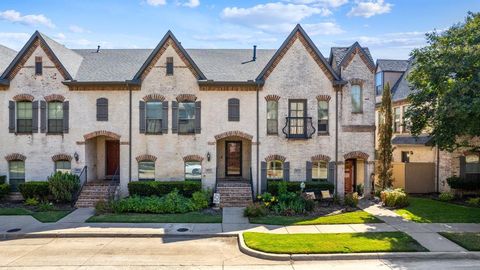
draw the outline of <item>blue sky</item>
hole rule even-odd
[[[98,44],[105,48],[154,48],[168,29],[172,30],[185,48],[249,48],[255,44],[260,48],[278,48],[296,23],[301,23],[307,32],[327,58],[331,46],[349,46],[355,41],[370,48],[374,58],[407,58],[411,49],[425,44],[424,33],[435,29],[441,30],[463,20],[468,11],[480,12],[480,1],[476,0],[273,0],[269,1],[235,0],[218,1],[208,0],[0,0],[0,44],[19,50],[35,29],[42,32],[71,48],[95,48]]]

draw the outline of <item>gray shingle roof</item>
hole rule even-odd
[[[408,64],[406,70],[396,84],[393,86],[392,91],[392,101],[399,101],[407,98],[411,92],[412,93],[414,89],[410,84],[407,79],[407,77],[411,70],[411,61],[408,61]]]
[[[430,142],[431,138],[429,135],[420,135],[416,137],[409,135],[398,135],[392,139],[392,144],[397,145],[426,145]]]
[[[330,57],[330,61],[331,65],[336,67],[337,71],[339,70],[338,68],[341,62],[345,57],[348,51],[351,47],[352,46],[348,47],[332,47],[331,50]],[[373,59],[369,50],[368,47],[362,47],[362,48],[365,52],[371,61],[373,62]]]
[[[60,62],[65,68],[70,75],[75,78],[83,59],[80,55],[73,50],[67,48],[63,45],[55,41],[44,34],[40,33],[41,37],[42,37],[53,52]]]
[[[2,45],[0,45],[0,76],[12,61],[16,55],[18,53],[14,50],[9,48]]]
[[[404,60],[384,59],[378,59],[377,62],[377,67],[383,71],[406,72],[409,62],[409,60]]]

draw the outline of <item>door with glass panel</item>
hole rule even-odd
[[[306,100],[289,100],[289,137],[294,138],[299,137],[297,138],[302,138],[306,136],[306,125],[305,121],[306,117]]]
[[[225,154],[226,160],[226,176],[242,176],[242,142],[240,141],[227,141],[226,144]]]

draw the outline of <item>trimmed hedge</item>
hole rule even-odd
[[[0,175],[0,184],[5,184],[6,182],[6,175]]]
[[[334,190],[334,185],[331,183],[324,181],[310,181],[306,182],[303,183],[305,183],[305,187],[304,191],[319,193],[323,190],[328,190],[331,192],[335,191]],[[267,192],[268,192],[274,195],[278,195],[278,187],[281,180],[269,180],[267,183]],[[299,192],[301,188],[300,187],[301,182],[296,181],[294,182],[286,182],[287,184],[287,190],[290,192]]]
[[[455,189],[466,190],[479,190],[480,188],[480,181],[466,180],[466,179],[454,176],[452,177],[447,178],[447,182],[451,188]]]
[[[11,189],[10,185],[6,184],[0,184],[0,199],[1,199],[10,193]]]
[[[170,193],[176,189],[182,195],[189,198],[192,197],[192,194],[198,191],[202,191],[202,186],[201,182],[195,181],[137,181],[128,183],[129,196],[156,196],[161,197],[165,195]]]
[[[29,199],[34,198],[41,201],[46,199],[49,196],[50,192],[49,187],[49,183],[45,181],[28,181],[30,182],[20,183],[18,186],[19,191],[22,195],[24,199]]]

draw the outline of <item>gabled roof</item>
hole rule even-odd
[[[428,135],[423,134],[425,135],[420,135],[417,137],[410,135],[399,135],[395,136],[392,140],[392,144],[395,145],[427,145],[431,142],[431,137]]]
[[[407,69],[409,62],[409,60],[405,60],[385,59],[377,59],[377,63],[376,67],[382,71],[399,72],[405,72]]]
[[[402,75],[395,85],[392,88],[392,100],[393,102],[403,100],[408,98],[409,94],[416,90],[410,85],[410,84],[407,79],[412,67],[412,60],[408,60],[408,64],[406,70]]]
[[[144,72],[148,72],[151,65],[155,64],[155,60],[159,60],[158,59],[163,51],[162,50],[168,41],[171,40],[174,46],[178,49],[180,54],[182,54],[186,61],[190,66],[199,78],[197,79],[206,79],[205,75],[201,71],[183,47],[178,41],[170,30],[169,30],[162,39],[156,47],[152,52],[140,69],[136,74],[133,79],[135,81],[141,79]]]
[[[74,52],[37,31],[36,31],[27,42],[3,73],[1,79],[7,80],[10,79],[11,75],[16,73],[15,67],[20,64],[23,64],[33,52],[34,46],[41,46],[45,51],[45,52],[51,60],[57,67],[65,78],[66,79],[71,80],[78,70],[82,60],[81,56],[80,56]]]
[[[2,45],[0,45],[0,75],[8,66],[17,54],[17,51],[14,50]]]
[[[256,80],[259,81],[263,81],[267,75],[268,76],[271,71],[276,65],[279,61],[276,59],[283,57],[284,54],[289,48],[297,37],[298,34],[303,38],[307,44],[304,44],[312,49],[313,55],[312,55],[319,64],[333,79],[333,81],[341,81],[337,74],[328,63],[324,57],[304,30],[298,23],[289,35],[267,64],[262,71],[258,76]]]
[[[356,42],[346,49],[344,48],[335,48],[337,49],[332,48],[331,52],[331,56],[332,60],[330,61],[335,61],[336,72],[340,73],[341,66],[347,65],[352,60],[351,56],[355,53],[359,53],[361,58],[373,73],[375,69],[375,64],[370,53],[369,49],[361,47],[359,43]]]

